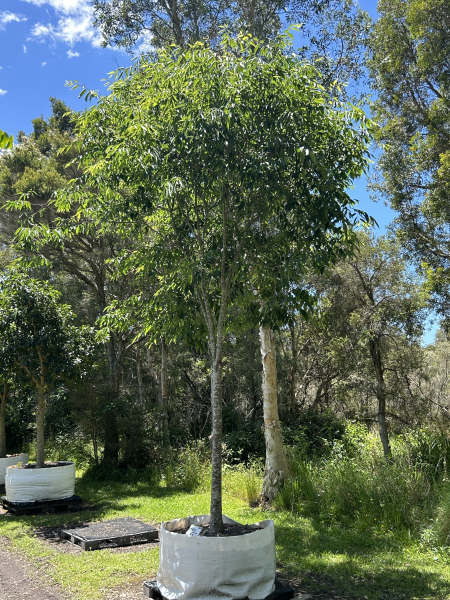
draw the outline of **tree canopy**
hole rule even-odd
[[[395,4],[382,0],[378,6],[380,17],[374,27],[369,47],[370,53],[369,66],[377,99],[374,104],[376,119],[379,125],[377,136],[383,150],[378,163],[378,173],[373,183],[376,193],[384,199],[399,213],[396,223],[400,238],[408,247],[428,278],[430,288],[435,294],[436,305],[443,315],[448,315],[450,260],[448,248],[450,215],[449,210],[450,155],[449,146],[449,66],[450,52],[448,29],[450,14],[448,3],[437,0],[426,2],[411,0]]]
[[[199,43],[188,49],[163,48],[155,62],[143,58],[130,70],[117,72],[108,94],[78,119],[77,128],[86,176],[82,194],[73,188],[60,198],[61,205],[76,198],[83,210],[124,235],[140,235],[142,247],[118,260],[119,269],[145,273],[154,283],[154,293],[149,299],[149,309],[157,315],[159,307],[175,295],[188,314],[192,303],[201,314],[206,325],[211,359],[211,397],[213,416],[213,455],[212,528],[221,527],[222,362],[224,334],[230,326],[229,307],[240,297],[252,295],[252,283],[256,289],[259,309],[270,311],[270,297],[278,294],[309,265],[319,271],[348,252],[354,242],[353,226],[364,216],[355,210],[347,186],[366,169],[370,126],[362,110],[346,105],[337,111],[317,81],[317,70],[288,54],[286,37],[267,47],[250,36],[233,39],[225,36],[218,51]],[[273,260],[274,251],[284,255],[283,266],[273,277],[267,277],[268,260]],[[303,290],[290,286],[288,294],[301,306],[309,299]],[[142,324],[145,333],[157,327],[157,318]],[[170,331],[170,314],[166,320],[162,334]],[[98,191],[94,195],[85,192],[94,183]]]

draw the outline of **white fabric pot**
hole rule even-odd
[[[168,600],[219,600],[234,600],[248,597],[250,600],[263,599],[275,589],[275,546],[274,523],[270,519],[251,526],[263,528],[254,532],[238,536],[220,537],[192,537],[174,532],[175,529],[210,523],[210,515],[199,515],[162,523],[160,535],[160,565],[157,576],[157,581],[160,592]],[[224,515],[223,522],[231,525],[237,523]]]
[[[69,462],[60,462],[58,466],[36,469],[7,468],[5,481],[6,495],[9,502],[25,502],[42,501],[63,499],[74,495],[75,483],[75,463]]]
[[[19,454],[17,455],[12,455],[5,458],[0,458],[0,485],[4,485],[5,481],[6,469],[10,466],[15,465],[20,462],[23,464],[28,464],[28,454]]]

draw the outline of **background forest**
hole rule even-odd
[[[326,522],[345,519],[386,522],[386,527],[416,528],[435,545],[447,545],[450,532],[450,491],[447,480],[450,456],[449,221],[450,215],[449,82],[449,5],[441,0],[379,1],[376,23],[352,1],[194,2],[176,3],[93,1],[97,26],[106,45],[114,44],[133,52],[141,35],[150,36],[153,51],[171,42],[183,48],[200,39],[217,45],[221,26],[227,25],[232,35],[243,29],[268,42],[288,24],[303,22],[304,45],[297,51],[300,58],[318,62],[321,83],[336,105],[349,99],[371,110],[375,124],[373,146],[377,158],[370,185],[374,196],[390,205],[399,214],[386,235],[378,236],[376,226],[356,226],[357,243],[351,255],[321,269],[305,268],[291,284],[312,299],[307,308],[269,323],[275,336],[278,411],[289,464],[285,482],[273,499],[276,507],[319,516]],[[14,148],[0,156],[0,269],[5,275],[12,266],[59,291],[59,303],[71,306],[75,326],[95,328],[97,341],[86,376],[81,379],[59,379],[46,389],[45,431],[48,454],[59,459],[74,459],[86,478],[128,480],[161,477],[169,484],[195,488],[205,479],[204,463],[210,454],[211,414],[211,376],[207,338],[192,311],[179,314],[176,301],[166,309],[177,314],[178,326],[159,327],[159,335],[140,322],[139,304],[154,293],[134,269],[121,269],[120,258],[141,251],[147,240],[91,219],[81,198],[96,194],[92,186],[83,188],[84,167],[79,158],[84,141],[76,127],[78,117],[61,100],[50,98],[52,116],[33,119],[31,134],[17,133]],[[244,301],[229,308],[234,327],[225,334],[222,384],[225,469],[246,471],[244,493],[249,503],[258,501],[265,454],[260,326],[264,328]],[[0,381],[5,382],[7,452],[33,451],[38,396],[25,377],[9,375],[0,369]],[[423,345],[424,326],[430,315],[441,323],[433,344]],[[70,202],[60,192],[77,179],[81,185]],[[114,317],[113,308],[128,307]]]

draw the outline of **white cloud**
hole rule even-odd
[[[6,24],[7,24],[14,21],[16,22],[25,21],[28,19],[22,15],[17,13],[13,13],[9,11],[3,11],[5,12],[0,12],[0,29],[5,29]]]
[[[45,61],[41,63],[41,67],[43,67],[47,64]]]
[[[151,34],[145,35],[145,34],[140,38],[140,42],[136,49],[137,54],[143,54],[148,53],[154,50],[154,46],[152,46],[151,41]]]
[[[86,6],[90,6],[90,0],[21,0],[29,3],[41,7],[39,6],[49,5],[57,11],[66,14],[70,14],[82,9]]]
[[[67,55],[69,59],[74,57],[78,57],[80,56],[79,52],[72,52],[72,50],[68,50],[70,51],[67,51]]]
[[[6,94],[7,92],[7,90],[0,89],[0,96],[2,96]]]
[[[57,24],[50,23],[44,24],[39,22],[34,25],[31,31],[31,36],[37,41],[44,41],[48,39],[65,43],[72,47],[76,42],[86,42],[90,43],[94,46],[100,46],[101,37],[99,31],[94,28],[92,24],[93,18],[93,11],[90,0],[21,0],[39,6],[47,5],[53,8],[58,19]]]
[[[27,52],[27,48],[24,44],[23,46],[23,50],[25,54]]]

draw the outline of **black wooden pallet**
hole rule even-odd
[[[8,511],[18,516],[24,514],[44,512],[48,511],[49,509],[53,509],[57,512],[66,512],[71,507],[78,507],[82,502],[82,498],[76,495],[62,499],[45,501],[25,502],[9,502],[5,496],[1,497],[3,509]]]
[[[268,596],[263,600],[290,600],[294,598],[295,594],[294,590],[289,586],[283,584],[277,580],[275,580],[275,590]],[[157,581],[155,580],[144,582],[143,594],[145,598],[150,598],[154,600],[165,600],[158,588]],[[307,600],[306,598],[303,600]]]
[[[82,528],[67,530],[61,530],[60,535],[61,539],[69,539],[71,543],[79,545],[84,550],[95,550],[101,547],[131,545],[135,543],[146,543],[158,539],[158,530],[152,526],[138,520],[128,517],[107,521],[94,523]]]

